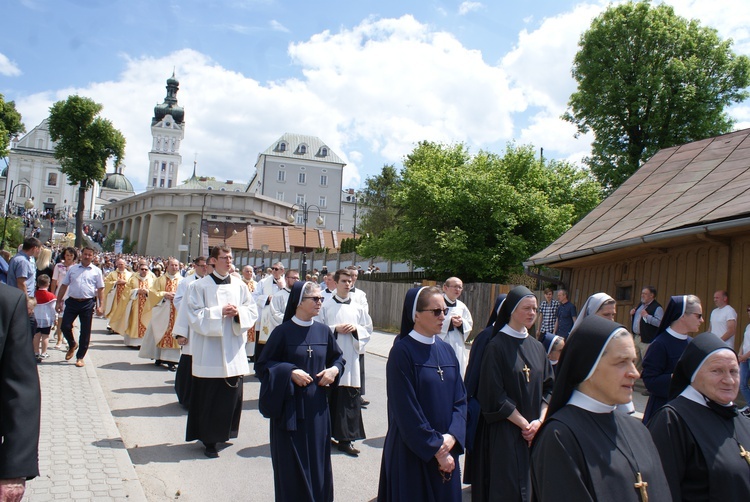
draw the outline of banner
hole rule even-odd
[[[123,252],[123,246],[124,240],[122,239],[116,239],[114,242],[114,253],[117,254],[122,254]]]

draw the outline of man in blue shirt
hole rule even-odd
[[[36,268],[32,258],[38,257],[42,246],[41,241],[33,237],[29,237],[23,241],[22,249],[10,260],[7,276],[7,284],[20,289],[25,292],[26,296],[33,297],[35,292],[36,276]]]
[[[565,339],[567,338],[577,317],[577,308],[569,300],[568,290],[560,289],[557,293],[559,304],[557,312],[557,320],[555,324],[555,334]]]

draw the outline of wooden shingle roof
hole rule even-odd
[[[525,265],[549,264],[577,257],[626,247],[667,232],[750,216],[750,128],[740,131],[660,150],[613,193],[598,206],[544,250],[529,258]]]

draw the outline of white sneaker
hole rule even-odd
[[[48,353],[44,352],[46,353],[42,353],[40,357],[43,359],[48,359],[50,357]]]

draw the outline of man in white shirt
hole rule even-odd
[[[723,289],[715,292],[713,299],[717,308],[711,312],[710,321],[710,326],[709,331],[719,337],[734,349],[734,337],[737,325],[737,313],[728,303],[728,294]]]

